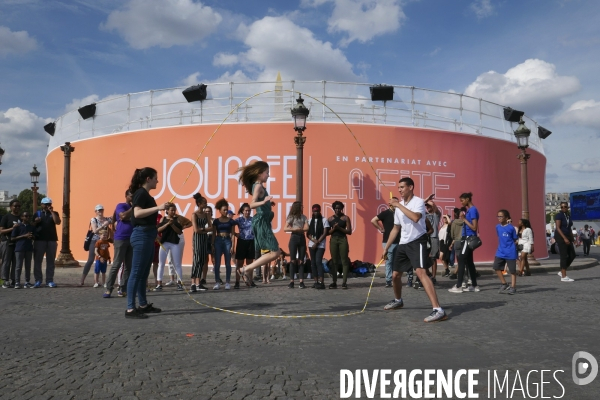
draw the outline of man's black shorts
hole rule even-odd
[[[255,246],[253,238],[250,240],[238,239],[236,247],[235,255],[235,259],[238,260],[255,259]]]
[[[501,258],[496,256],[493,265],[493,269],[496,270],[504,270],[505,265],[507,265],[509,270],[511,274],[516,274],[516,260],[512,259],[507,259]]]
[[[427,235],[425,234],[411,242],[404,244],[398,244],[394,253],[393,266],[392,264],[393,271],[402,272],[407,272],[412,268],[429,268],[429,251],[427,248]]]

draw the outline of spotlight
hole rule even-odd
[[[55,132],[55,128],[56,126],[55,122],[50,122],[52,123],[49,123],[44,126],[44,130],[51,136],[54,136]]]
[[[370,87],[371,101],[388,101],[393,100],[394,91],[394,87],[387,85],[376,85]]]
[[[78,109],[78,111],[81,116],[84,120],[94,117],[96,110],[96,105],[97,104],[94,103],[87,105]]]
[[[547,129],[542,127],[543,126],[538,126],[538,135],[541,139],[545,139],[553,133]]]
[[[521,111],[515,110],[509,107],[505,107],[504,110],[504,118],[506,121],[513,122],[519,122],[521,117],[522,117],[525,113]]]
[[[196,101],[204,101],[207,96],[207,89],[206,91],[207,86],[202,84],[191,86],[181,92],[189,103]]]

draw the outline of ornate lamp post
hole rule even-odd
[[[521,152],[517,157],[520,161],[521,167],[521,181],[522,203],[522,218],[529,220],[528,195],[528,184],[527,161],[531,156],[525,152],[529,145],[528,142],[531,131],[526,126],[522,116],[520,116],[519,127],[514,132],[517,141],[517,145]],[[531,252],[528,256],[529,264],[538,264]]]
[[[33,186],[32,185],[33,197],[33,213],[34,215],[37,211],[37,204],[38,192],[37,194],[38,189],[37,184],[39,181],[40,172],[37,169],[35,163],[32,172],[30,172],[31,182]]]
[[[79,267],[79,263],[74,258],[70,249],[70,168],[71,154],[76,149],[70,145],[69,141],[59,148],[64,152],[64,174],[63,197],[62,233],[61,248],[60,252],[55,262],[56,266],[67,267]]]
[[[0,165],[2,164],[1,160],[3,155],[4,155],[5,152],[3,148],[1,146],[0,149]],[[0,169],[0,173],[2,172]]]
[[[303,133],[306,128],[306,121],[310,111],[303,104],[303,100],[300,93],[296,107],[291,110],[291,113],[294,120],[294,130],[298,133],[294,138],[297,151],[296,164],[297,162],[296,174],[297,178],[296,183],[296,201],[303,202],[303,149],[306,139],[303,135]]]

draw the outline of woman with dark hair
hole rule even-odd
[[[213,207],[206,205],[204,209],[205,212],[209,221],[209,222],[206,223],[205,228],[209,228],[209,223],[210,221],[210,229],[207,233],[207,243],[205,261],[205,265],[202,271],[202,278],[200,281],[201,285],[206,285],[206,279],[208,270],[209,258],[213,267],[215,263],[214,258],[214,250],[212,237],[213,237],[212,225],[213,217]],[[221,284],[223,283],[219,282]]]
[[[309,241],[308,245],[310,254],[312,273],[315,282],[312,287],[316,289],[325,289],[324,280],[323,256],[325,251],[326,243],[326,237],[329,231],[329,224],[326,218],[323,217],[321,213],[321,206],[315,203],[312,207],[312,217],[309,223],[309,227],[306,234]]]
[[[220,212],[221,216],[213,220],[213,246],[215,253],[214,265],[215,281],[214,291],[220,289],[220,266],[222,254],[224,255],[225,261],[226,274],[225,289],[230,291],[231,287],[230,283],[231,273],[231,257],[234,252],[234,235],[236,222],[228,216],[229,204],[226,199],[221,199],[215,204],[216,209]]]
[[[440,249],[440,255],[439,257],[442,262],[444,266],[444,272],[442,276],[447,277],[450,275],[449,265],[450,255],[450,249],[449,245],[451,241],[450,237],[450,233],[448,229],[450,226],[450,215],[442,215],[442,226],[439,230],[438,234]]]
[[[477,236],[478,229],[479,215],[477,208],[472,204],[472,192],[460,194],[460,200],[461,204],[467,211],[460,211],[460,218],[464,223],[462,230],[461,244],[461,248],[458,255],[458,277],[457,284],[452,288],[448,290],[452,293],[473,292],[479,292],[480,288],[478,287],[475,266],[473,259],[473,251],[467,245],[469,237],[473,236]],[[471,285],[464,289],[462,287],[462,283],[465,273],[465,269],[468,269],[470,278],[472,282]]]
[[[212,231],[212,218],[204,211],[208,201],[200,193],[196,193],[193,197],[195,200],[197,208],[192,216],[193,238],[192,246],[193,250],[193,261],[191,273],[191,282],[190,292],[203,291],[208,290],[201,281],[201,278],[206,276],[208,265],[207,263],[211,245],[209,238],[208,233]]]
[[[304,289],[305,287],[304,282],[304,260],[306,253],[306,245],[305,234],[308,230],[308,219],[303,215],[302,211],[303,207],[300,201],[295,201],[292,205],[288,216],[286,220],[284,231],[292,234],[289,242],[290,262],[291,269],[290,274],[290,282],[287,288],[294,289],[294,278],[297,270],[299,269],[299,288]]]
[[[249,265],[245,266],[241,272],[242,278],[249,286],[249,278],[245,273],[277,259],[280,254],[280,247],[273,233],[271,222],[273,220],[274,214],[271,208],[275,204],[271,202],[272,196],[269,195],[264,185],[267,181],[269,177],[269,164],[263,161],[257,161],[237,170],[240,174],[239,183],[243,185],[247,192],[252,195],[252,199],[249,205],[251,209],[256,209],[256,213],[253,218],[252,225],[255,241],[255,249],[260,252],[261,256]]]
[[[176,213],[177,209],[175,205],[171,204],[168,208],[165,217],[162,218],[157,230],[161,235],[160,240],[161,246],[159,250],[159,264],[156,277],[157,283],[154,291],[161,291],[164,269],[169,252],[174,266],[177,277],[176,280],[178,291],[183,291],[182,279],[183,275],[182,270],[182,258],[183,256],[182,249],[179,245],[181,240],[179,236],[183,231],[183,226],[178,220]]]
[[[527,257],[534,252],[534,248],[533,233],[529,219],[520,219],[518,225],[518,250],[520,254],[519,269],[519,276],[530,276],[531,274]],[[524,274],[524,270],[526,271]]]
[[[329,286],[330,289],[337,289],[337,274],[341,267],[343,267],[343,276],[342,289],[347,289],[347,275],[349,271],[350,264],[348,256],[349,252],[349,247],[347,239],[347,235],[352,235],[351,219],[343,213],[344,205],[341,201],[336,201],[332,204],[335,214],[327,220],[331,228],[328,233],[331,237],[330,242],[330,252],[333,266],[332,277],[333,281]]]
[[[156,219],[160,210],[166,210],[170,205],[169,201],[159,206],[148,192],[155,189],[158,182],[157,171],[149,167],[136,169],[133,175],[129,189],[133,196],[132,202],[133,214],[131,220],[134,228],[130,240],[133,250],[132,268],[127,287],[127,298],[128,304],[125,316],[129,318],[147,318],[147,313],[157,313],[162,311],[146,301],[146,283],[150,270],[154,253],[154,245],[157,235]],[[136,295],[140,306],[136,309]]]
[[[237,235],[237,244],[235,253],[236,271],[239,271],[244,266],[244,262],[248,265],[254,261],[255,251],[254,234],[252,230],[252,221],[251,210],[248,203],[243,203],[240,208],[238,215],[241,215],[236,221],[239,233]],[[240,274],[236,272],[236,282],[233,289],[239,289],[240,278]],[[263,283],[270,283],[268,271],[263,276]],[[251,277],[249,286],[256,287]],[[266,267],[268,270],[268,265]]]

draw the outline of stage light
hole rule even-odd
[[[51,136],[54,136],[55,130],[56,125],[55,122],[50,122],[52,123],[49,123],[44,126],[44,130]]]
[[[202,84],[191,86],[181,92],[189,103],[196,101],[204,101],[207,96],[207,89],[206,91],[207,86]]]
[[[371,101],[388,101],[393,100],[394,92],[394,87],[387,85],[376,85],[370,87]]]
[[[95,116],[96,109],[96,105],[97,104],[94,103],[87,105],[78,109],[78,111],[81,116],[84,120],[91,118]]]
[[[552,132],[541,126],[538,126],[538,135],[541,139],[545,139],[552,134]]]
[[[504,118],[506,121],[513,122],[519,122],[521,118],[525,113],[521,111],[515,110],[509,107],[505,107],[504,110]]]

